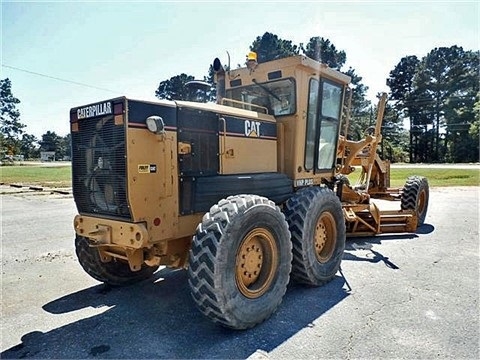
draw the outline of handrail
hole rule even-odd
[[[226,102],[230,102],[236,104],[243,105],[245,110],[245,106],[250,108],[252,107],[261,109],[265,110],[265,114],[268,114],[268,108],[260,105],[255,104],[237,100],[226,98],[222,98],[221,102],[222,104],[222,105]],[[252,109],[248,109],[246,110],[250,110]]]
[[[220,173],[223,174],[223,157],[225,153],[226,143],[226,122],[225,118],[221,117],[220,116],[219,121],[223,123],[223,136],[221,136],[220,141],[220,152],[219,156],[220,168]]]

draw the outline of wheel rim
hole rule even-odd
[[[330,212],[325,212],[320,215],[315,228],[314,242],[315,250],[315,254],[317,259],[320,263],[324,263],[328,262],[332,255],[334,251],[336,243],[337,236],[336,231],[336,224],[335,220],[333,216]]]
[[[248,298],[257,298],[263,295],[269,288],[273,280],[276,270],[278,261],[277,250],[275,239],[271,232],[262,228],[257,228],[248,233],[241,242],[236,258],[236,283],[241,293]]]
[[[417,212],[419,217],[421,217],[423,214],[425,210],[426,202],[426,191],[424,190],[422,190],[419,194],[417,205]]]

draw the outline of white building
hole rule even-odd
[[[41,152],[40,153],[40,157],[41,161],[55,161],[55,152],[53,151],[43,151]]]

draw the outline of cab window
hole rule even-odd
[[[275,116],[290,115],[296,113],[295,81],[292,79],[284,79],[275,81],[263,83],[256,83],[252,85],[241,87],[228,89],[226,92],[226,97],[241,102],[241,104],[233,102],[232,106],[270,114]]]
[[[317,169],[331,169],[334,165],[336,158],[336,151],[338,136],[338,130],[340,119],[342,96],[342,86],[323,80],[322,82],[321,95],[321,105],[320,128],[318,154]]]
[[[314,166],[315,144],[316,134],[316,130],[318,119],[318,104],[319,82],[317,79],[311,79],[309,83],[309,95],[307,111],[307,123],[306,134],[305,157],[305,170],[312,170]]]
[[[343,89],[341,85],[322,79],[319,80],[312,78],[309,83],[309,95],[307,107],[307,111],[305,143],[305,170],[319,170],[332,169],[336,158],[336,151],[338,134],[341,112],[342,93]]]

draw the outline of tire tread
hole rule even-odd
[[[219,246],[225,246],[225,236],[229,226],[235,217],[243,214],[250,208],[256,205],[266,205],[277,210],[283,218],[283,215],[273,201],[257,195],[237,195],[224,198],[211,208],[203,217],[202,222],[198,225],[189,254],[188,282],[192,296],[200,312],[215,322],[227,327],[237,329],[244,329],[254,326],[266,319],[262,318],[257,322],[245,323],[231,315],[231,308],[236,306],[223,296],[222,289],[218,289],[219,277],[225,276],[223,272],[227,266],[226,259],[217,257]],[[286,290],[286,286],[274,307],[278,307]],[[288,226],[285,220],[285,231],[288,232]]]

